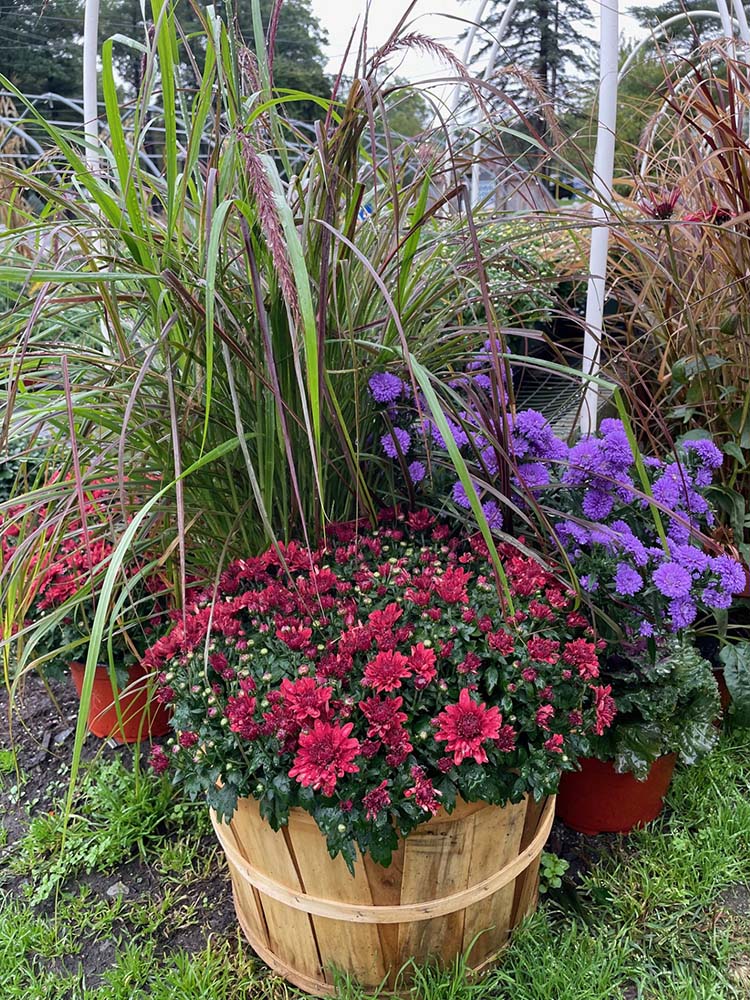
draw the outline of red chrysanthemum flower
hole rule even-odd
[[[328,716],[330,698],[333,692],[331,687],[319,686],[314,679],[307,677],[302,677],[294,681],[284,678],[281,683],[281,689],[287,709],[291,712],[298,724],[302,727],[310,726],[318,719]]]
[[[297,780],[303,786],[322,791],[327,797],[333,794],[337,780],[346,774],[359,772],[359,767],[353,763],[360,749],[360,742],[350,736],[353,726],[352,722],[341,726],[318,720],[310,731],[302,733],[299,739],[299,748],[289,775]]]
[[[413,673],[415,686],[420,689],[426,687],[437,675],[437,671],[435,667],[436,657],[435,651],[430,648],[426,647],[420,642],[416,645],[411,647],[411,654],[409,658],[409,665]]]
[[[434,815],[440,810],[439,798],[442,793],[435,789],[431,780],[426,778],[422,768],[416,765],[411,768],[411,775],[415,782],[414,786],[405,790],[404,794],[405,798],[413,798],[415,803],[422,809]]]
[[[377,787],[366,793],[362,796],[362,805],[365,811],[365,817],[368,821],[376,819],[379,814],[390,806],[391,802],[391,798],[387,788],[388,784],[388,780],[383,780]]]
[[[555,753],[563,754],[563,748],[564,740],[562,734],[552,734],[544,743],[544,747],[547,751]]]
[[[468,603],[467,585],[473,576],[460,567],[449,567],[442,575],[434,577],[434,592],[447,603]]]
[[[375,738],[389,742],[390,734],[394,728],[400,728],[407,719],[406,713],[400,711],[403,701],[402,697],[390,698],[382,698],[374,696],[359,702],[359,707],[368,722],[367,737]]]
[[[550,621],[554,620],[554,613],[548,605],[536,600],[532,600],[529,605],[529,612],[534,619],[541,621]]]
[[[611,685],[596,687],[592,688],[595,698],[595,710],[596,714],[595,731],[597,735],[601,736],[604,732],[612,723],[617,713],[616,705],[614,700],[611,696]]]
[[[566,623],[572,628],[586,628],[589,624],[588,620],[580,613],[576,611],[573,611],[568,614],[566,618]]]
[[[178,739],[179,746],[185,749],[188,749],[196,744],[199,738],[197,733],[190,731],[184,731],[179,734]]]
[[[514,651],[514,641],[513,636],[501,629],[496,632],[488,634],[487,639],[490,648],[500,653],[505,656],[512,655]]]
[[[556,640],[552,640],[537,636],[532,636],[527,643],[527,652],[532,659],[542,663],[554,664],[558,662],[560,642]]]
[[[503,719],[497,707],[487,708],[486,704],[473,701],[467,688],[463,688],[460,693],[458,703],[446,707],[437,717],[439,728],[435,736],[436,741],[446,741],[446,751],[453,753],[455,762],[458,766],[468,757],[472,757],[479,764],[487,762],[487,754],[482,744],[488,740],[497,739]]]
[[[537,725],[546,730],[550,729],[549,723],[555,714],[555,708],[551,705],[548,704],[540,706],[535,715]]]
[[[599,664],[595,644],[580,638],[566,644],[563,654],[563,660],[572,666],[576,667],[581,678],[588,680],[596,678],[599,674]]]
[[[170,761],[168,756],[162,747],[158,745],[154,745],[149,756],[149,765],[156,774],[162,774],[170,767]]]
[[[377,610],[370,613],[368,617],[368,622],[371,628],[376,632],[392,630],[397,622],[403,615],[403,611],[396,602],[391,602],[382,610]]]
[[[516,746],[516,738],[517,734],[513,726],[506,724],[501,726],[497,737],[494,742],[497,749],[502,752],[511,752],[515,750]]]
[[[411,676],[411,669],[407,657],[396,651],[389,650],[379,652],[373,660],[366,665],[363,674],[363,684],[372,688],[377,692],[385,692],[395,690],[401,686],[401,681]]]
[[[298,624],[282,623],[277,626],[276,631],[276,637],[283,642],[292,650],[298,651],[304,649],[309,643],[312,636],[312,629]]]
[[[244,693],[236,697],[229,697],[225,712],[231,730],[247,740],[255,740],[259,734],[260,728],[254,717],[256,701],[254,697]]]

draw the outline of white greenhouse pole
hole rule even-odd
[[[479,4],[468,32],[461,59],[464,66],[468,66],[469,61],[476,36],[485,10],[490,0],[479,0]],[[459,103],[462,84],[459,79],[453,88],[448,105],[451,115],[457,110]]]
[[[98,48],[98,31],[100,0],[85,0],[83,44],[83,113],[84,135],[86,142],[85,161],[88,168],[93,174],[98,170],[99,158],[97,147],[98,135],[98,75],[97,70]]]
[[[493,43],[488,56],[488,62],[482,76],[483,81],[489,81],[494,71],[498,52],[518,2],[518,0],[509,0],[501,18]],[[479,197],[480,175],[480,166],[478,160],[481,150],[482,139],[478,137],[474,142],[472,152],[473,160],[471,186],[471,202],[472,208],[477,202]]]
[[[592,207],[592,226],[587,291],[582,371],[584,375],[597,375],[600,367],[600,347],[602,331],[609,238],[608,216],[612,198],[617,103],[619,42],[618,38],[619,0],[606,0],[600,6],[600,71],[597,136],[594,164],[593,186],[596,197]],[[596,383],[586,382],[580,424],[582,435],[590,433],[596,428],[599,393]]]
[[[750,28],[744,7],[741,0],[733,0],[732,4],[738,26],[740,37],[745,46],[750,45]]]

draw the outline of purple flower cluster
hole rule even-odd
[[[641,456],[653,500],[643,488],[628,435],[620,419],[603,420],[599,431],[569,446],[557,437],[544,414],[528,408],[508,417],[507,451],[514,461],[512,482],[519,496],[514,501],[522,505],[530,493],[548,490],[554,507],[567,513],[554,529],[577,573],[580,585],[609,613],[616,606],[621,623],[631,635],[658,636],[690,628],[700,612],[729,608],[734,596],[745,588],[745,570],[728,555],[710,556],[701,545],[700,536],[716,522],[705,493],[722,461],[721,451],[708,439],[687,440],[680,446],[674,460],[666,462],[652,456]],[[447,423],[455,443],[466,455],[478,500],[491,529],[502,528],[502,510],[496,498],[480,484],[498,475],[505,452],[489,442],[496,438],[483,423],[481,416],[469,407]],[[400,401],[401,421],[409,428],[395,426],[380,439],[384,453],[392,459],[416,450],[420,440],[443,452],[448,449],[443,435],[430,417],[417,418],[407,384],[392,374],[378,373],[369,380],[373,399],[392,407]],[[494,365],[490,342],[451,384],[456,392],[471,388],[466,397],[476,399],[476,390],[485,388],[480,380]],[[446,484],[454,505],[468,511],[473,506],[462,482],[454,480]],[[407,471],[414,484],[427,479],[424,462],[412,459]],[[654,515],[654,503],[666,534],[662,533]],[[442,470],[450,466],[446,457],[437,463]]]

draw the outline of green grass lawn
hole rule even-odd
[[[203,809],[177,801],[167,786],[144,774],[137,778],[119,758],[95,762],[90,768],[64,841],[60,812],[40,795],[27,804],[29,821],[23,836],[0,838],[0,993],[4,1000],[253,1000],[301,996],[268,972],[243,943],[234,925],[221,857],[213,846]],[[671,809],[649,829],[613,842],[612,850],[586,877],[574,897],[547,900],[516,935],[497,970],[479,982],[470,983],[460,966],[448,971],[418,970],[412,991],[413,1000],[705,1000],[750,997],[750,733],[725,735],[719,748],[702,764],[678,774],[669,797]],[[23,797],[25,781],[6,754],[0,762],[0,798]],[[339,993],[347,1000],[370,1000],[354,986],[343,984]],[[64,785],[64,769],[54,793]]]

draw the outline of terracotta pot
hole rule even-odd
[[[607,832],[626,833],[651,821],[661,812],[664,797],[670,784],[677,756],[670,754],[658,758],[653,764],[646,780],[641,782],[630,773],[617,773],[612,762],[589,758],[580,759],[581,771],[566,772],[562,778],[557,799],[557,816],[574,830],[589,835]]]
[[[112,737],[119,743],[135,743],[147,738],[165,735],[169,729],[169,714],[165,706],[152,699],[147,680],[147,672],[139,663],[130,668],[127,686],[118,695],[122,726],[118,721],[115,696],[107,667],[100,665],[96,668],[89,712],[88,728],[91,733],[102,738]],[[83,684],[85,665],[79,662],[71,662],[70,667],[72,679],[80,698]]]
[[[528,799],[506,807],[460,802],[450,815],[442,811],[401,840],[389,868],[358,856],[353,877],[340,856],[330,859],[325,839],[312,818],[301,809],[291,809],[288,826],[277,832],[261,817],[256,799],[242,798],[229,824],[219,823],[212,813],[216,834],[227,856],[238,922],[254,950],[266,963],[292,983],[315,996],[335,996],[333,969],[355,977],[369,994],[384,982],[392,990],[400,968],[412,957],[418,964],[435,957],[447,965],[470,949],[467,966],[475,972],[489,965],[507,942],[509,933],[536,906],[540,857],[554,817],[554,797],[538,804]]]

